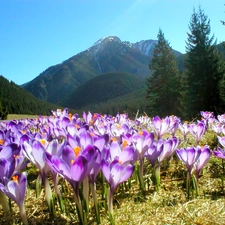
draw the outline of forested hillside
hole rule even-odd
[[[35,97],[29,92],[25,90],[11,81],[10,83],[6,78],[4,78],[1,74],[0,79],[0,101],[1,105],[5,107],[10,114],[37,114],[48,115],[50,114],[52,109],[56,109],[57,107],[58,106],[40,100]]]
[[[84,107],[88,105],[98,104],[102,104],[107,101],[132,93],[137,90],[145,87],[145,79],[143,78],[141,79],[134,75],[123,73],[109,73],[105,74],[99,75],[98,76],[86,82],[69,95],[65,99],[61,104],[65,107],[69,105],[72,109],[79,109]]]

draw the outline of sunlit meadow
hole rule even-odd
[[[199,224],[225,224],[224,192],[225,160],[225,114],[216,116],[211,112],[200,112],[201,119],[189,122],[181,121],[177,116],[158,117],[138,116],[134,119],[130,119],[127,114],[103,115],[89,112],[78,115],[69,113],[68,109],[53,111],[51,116],[39,116],[28,119],[13,119],[0,122],[0,224],[7,224]]]

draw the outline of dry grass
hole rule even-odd
[[[223,185],[220,175],[223,173],[220,160],[212,156],[210,161],[206,166],[199,182],[199,196],[191,198],[188,202],[186,196],[182,175],[185,170],[181,162],[174,160],[167,169],[161,171],[162,179],[161,188],[159,192],[154,192],[154,187],[151,185],[144,193],[140,191],[136,182],[132,179],[132,188],[122,192],[122,186],[120,186],[114,196],[114,211],[116,224],[133,225],[164,225],[181,224],[190,225],[194,224],[198,225],[225,224],[225,203]],[[73,196],[69,186],[63,182],[65,192],[63,193],[66,206],[66,213],[61,213],[59,208],[56,203],[56,217],[50,218],[43,190],[39,198],[35,198],[35,181],[30,181],[25,203],[29,224],[35,225],[48,224],[79,224],[76,212],[76,208],[73,200]],[[20,224],[20,217],[18,208],[12,201],[13,210],[13,214],[3,216],[2,211],[0,215],[0,224]],[[103,205],[101,212],[101,220],[102,224],[110,224],[107,214]],[[88,224],[96,224],[94,216],[94,211],[92,210],[89,216],[89,220]],[[173,169],[180,170],[179,175]],[[145,179],[151,179],[148,174]],[[89,205],[93,206],[92,199]],[[150,167],[146,165],[146,171]],[[101,194],[98,191],[99,199]],[[101,202],[104,206],[104,201]]]
[[[37,115],[33,115],[19,114],[8,114],[7,116],[7,120],[12,120],[27,119],[27,118],[30,119],[36,118],[39,116]]]
[[[146,188],[145,192],[140,191],[134,175],[132,178],[132,188],[123,190],[121,184],[118,188],[114,196],[114,206],[115,224],[122,225],[215,225],[225,225],[225,193],[223,181],[225,174],[221,158],[219,159],[212,155],[211,159],[204,168],[199,181],[199,194],[197,197],[193,195],[190,200],[187,200],[185,189],[184,181],[186,174],[186,169],[182,163],[174,157],[168,166],[161,167],[161,188],[159,192],[155,192],[150,177],[151,166],[146,162],[144,171],[146,184],[150,184]],[[43,190],[39,198],[35,198],[35,179],[37,176],[37,172],[30,169],[28,172],[28,180],[29,185],[25,201],[26,212],[28,217],[29,224],[33,225],[50,224],[64,225],[75,224],[79,224],[76,212],[76,207],[73,199],[73,195],[69,186],[62,180],[60,186],[65,202],[66,210],[63,214],[56,203],[56,216],[51,219],[44,196]],[[18,206],[12,201],[12,213],[9,215],[3,215],[0,205],[0,224],[21,224]],[[108,216],[104,206],[104,200],[101,200],[101,182],[98,186],[98,192],[100,204],[102,204],[101,215],[101,224],[105,225],[110,224]],[[212,150],[217,144],[212,133],[208,132],[203,138],[203,144],[209,144]],[[90,203],[90,211],[88,224],[93,225],[97,224],[94,215],[93,202],[91,198]],[[195,141],[189,137],[190,144]]]

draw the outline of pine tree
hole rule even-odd
[[[195,8],[191,18],[189,26],[190,32],[188,34],[188,38],[186,42],[187,57],[185,63],[186,88],[184,89],[185,97],[183,103],[185,103],[184,111],[189,118],[193,117],[198,116],[200,111],[211,111],[217,113],[220,108],[222,103],[220,93],[220,82],[223,77],[224,71],[225,71],[221,56],[220,56],[216,47],[216,41],[214,41],[214,36],[210,37],[211,28],[210,25],[210,21],[199,6],[199,11],[195,13]]]
[[[176,60],[175,56],[168,42],[165,38],[163,33],[160,28],[157,36],[158,42],[154,48],[153,57],[151,62],[149,66],[151,72],[150,76],[147,80],[147,93],[146,97],[148,101],[148,106],[150,110],[150,115],[153,116],[158,115],[162,117],[166,116],[173,115],[179,116],[180,112],[179,113],[180,107],[180,77]]]

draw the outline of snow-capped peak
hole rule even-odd
[[[105,37],[100,39],[91,46],[88,50],[89,51],[90,51],[92,55],[96,56],[97,54],[98,53],[102,51],[103,50],[104,50],[106,44],[110,43],[111,42],[116,42],[121,43],[121,41],[118,37],[114,36],[108,36],[110,37]]]
[[[147,56],[149,56],[149,54],[153,49],[155,45],[156,43],[157,45],[157,40],[143,40],[139,42],[137,42],[134,44],[135,48],[136,48],[143,54]]]

